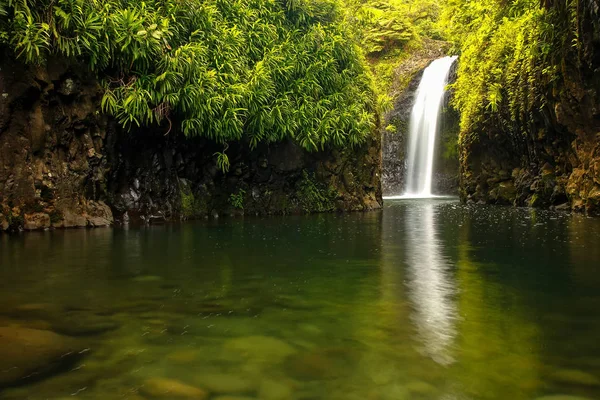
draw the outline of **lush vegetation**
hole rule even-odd
[[[479,0],[466,2],[461,0],[449,0],[442,16],[441,23],[446,29],[448,35],[456,44],[461,57],[455,89],[454,104],[461,114],[461,130],[464,140],[475,134],[487,123],[499,126],[518,135],[524,132],[534,112],[545,106],[554,86],[561,76],[561,66],[565,61],[570,48],[578,46],[577,33],[577,16],[576,3],[572,1],[559,2],[546,9],[538,0]]]
[[[392,91],[393,81],[402,80],[400,87],[409,82],[410,76],[398,76],[397,71],[399,66],[423,47],[423,41],[427,39],[442,39],[441,31],[437,22],[441,13],[441,3],[437,0],[345,0],[345,7],[349,23],[354,27],[359,40],[367,56],[376,78],[376,84],[380,96],[393,95]],[[385,97],[380,97],[380,103],[385,104]]]
[[[129,0],[0,0],[0,43],[14,50],[16,56],[30,63],[42,63],[51,55],[67,56],[90,66],[100,77],[106,89],[102,104],[103,109],[116,117],[124,126],[161,125],[167,133],[175,125],[187,135],[208,137],[227,146],[227,142],[245,140],[250,146],[292,138],[307,150],[319,150],[331,145],[359,145],[375,128],[377,112],[389,104],[389,92],[396,67],[420,47],[424,38],[450,38],[461,58],[453,103],[461,113],[461,132],[476,132],[479,125],[487,121],[521,127],[533,111],[545,105],[550,89],[560,75],[560,64],[571,46],[577,46],[575,5],[573,1],[559,2],[548,9],[535,0],[449,0],[444,3],[433,0],[152,0],[144,2]],[[216,154],[219,166],[226,171],[229,161],[224,151]]]
[[[175,123],[187,136],[203,136],[221,143],[243,140],[253,147],[260,143],[292,138],[307,150],[319,150],[331,145],[357,145],[371,134],[376,123],[377,102],[369,69],[356,38],[356,32],[347,21],[342,5],[334,0],[149,0],[144,2],[131,0],[0,0],[0,42],[14,50],[16,56],[30,63],[42,63],[50,56],[68,57],[87,65],[98,74],[106,89],[102,104],[103,109],[117,118],[125,127],[158,124],[168,133]],[[228,162],[225,153],[218,153],[221,168],[226,169]]]

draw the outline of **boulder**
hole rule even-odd
[[[50,216],[45,213],[35,213],[31,214],[24,214],[24,230],[37,230],[49,228],[51,224]]]
[[[30,381],[40,379],[50,374],[61,371],[83,356],[85,347],[81,342],[49,331],[10,326],[12,327],[0,327],[0,387],[14,386],[26,383]]]
[[[108,205],[101,201],[96,202],[94,201],[89,201],[86,208],[88,225],[94,227],[103,227],[112,225],[114,220],[112,212]]]

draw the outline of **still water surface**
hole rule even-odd
[[[182,391],[199,388],[209,393],[210,399],[313,400],[490,399],[600,399],[600,220],[542,211],[494,207],[468,207],[449,200],[388,201],[382,213],[251,218],[126,229],[73,230],[0,237],[0,327],[47,329],[70,335],[85,343],[86,354],[64,372],[26,385],[0,390],[0,399],[125,399],[176,398],[176,393],[166,394],[160,384],[178,382]]]

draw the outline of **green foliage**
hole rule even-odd
[[[382,95],[394,96],[399,92],[392,90],[396,81],[410,81],[406,76],[398,76],[397,68],[414,53],[422,48],[423,38],[436,39],[441,39],[441,32],[437,24],[440,13],[440,5],[438,0],[344,0],[347,20],[354,26],[356,35],[368,57],[376,79],[377,91]],[[404,82],[398,86],[404,87]]]
[[[454,105],[461,113],[460,132],[476,133],[484,123],[489,122],[511,129],[508,125],[523,126],[533,110],[545,106],[548,94],[560,75],[560,67],[566,56],[565,52],[572,40],[576,39],[577,26],[572,17],[577,2],[572,1],[560,2],[550,8],[543,8],[538,0],[479,0],[467,2],[460,0],[449,0],[443,14],[442,22],[461,54],[455,90]]]
[[[224,173],[228,172],[230,167],[230,162],[228,156],[224,153],[226,152],[217,152],[213,155],[217,157],[217,167]]]
[[[197,217],[204,215],[208,212],[207,205],[205,199],[200,196],[196,197],[189,186],[186,184],[180,184],[181,213],[181,216],[185,219]]]
[[[187,218],[188,217],[192,216],[194,214],[195,202],[195,197],[191,191],[187,192],[182,190],[180,193],[181,199],[181,205],[182,215]]]
[[[397,129],[395,125],[391,124],[390,124],[386,126],[385,131],[388,133],[394,134],[397,133]]]
[[[434,38],[440,38],[439,30],[435,23],[440,13],[440,7],[437,0],[418,1],[414,0],[367,0],[363,1],[347,0],[345,3],[349,13],[349,17],[359,29],[361,40],[368,54],[376,56],[394,49],[402,48],[411,41],[418,40],[422,35]]]
[[[274,142],[291,137],[306,150],[321,150],[328,146],[356,145],[364,141],[376,125],[376,98],[369,69],[348,22],[344,20],[339,0],[159,0],[0,0],[0,41],[9,42],[18,57],[30,63],[42,63],[50,54],[73,58],[88,64],[101,78],[106,90],[102,102],[103,110],[113,115],[125,127],[157,124],[170,127],[174,121],[187,136],[203,136],[221,143],[243,140],[253,147],[262,142]],[[226,170],[226,157],[220,154],[221,169]]]
[[[303,177],[297,184],[297,196],[303,209],[307,212],[324,212],[333,211],[335,208],[335,200],[337,197],[337,192],[333,187],[325,185],[315,180],[315,176],[303,170]]]
[[[238,193],[234,193],[230,194],[229,201],[229,202],[234,208],[243,209],[244,209],[244,200],[245,190],[241,189],[239,189]]]

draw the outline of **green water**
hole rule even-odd
[[[152,379],[167,378],[211,392],[211,399],[227,394],[262,400],[293,399],[371,400],[402,399],[533,399],[560,394],[600,400],[600,219],[512,208],[470,207],[446,200],[388,202],[381,213],[233,219],[142,228],[59,231],[0,237],[0,325],[56,330],[77,336],[90,350],[75,365],[46,379],[0,392],[0,399],[150,399],[146,386]]]

